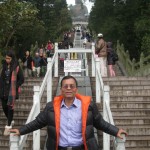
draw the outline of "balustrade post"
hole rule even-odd
[[[143,51],[140,56],[140,70],[144,69],[143,68],[144,60],[144,56]]]
[[[116,146],[116,150],[125,150],[125,143],[126,139],[125,134],[122,134],[123,139],[117,138],[116,139],[117,145]]]
[[[88,54],[84,53],[85,63],[85,67],[87,64],[87,55]]]
[[[52,99],[52,70],[49,69],[51,69],[50,66],[51,68],[52,59],[50,58],[48,58],[48,62],[47,69],[49,72],[47,80],[47,102],[51,101]]]
[[[96,103],[101,103],[101,87],[98,77],[98,75],[97,68],[100,73],[100,58],[96,58]]]
[[[133,58],[132,63],[132,75],[134,75],[135,69],[135,58]]]
[[[20,136],[14,136],[14,133],[10,133],[10,141],[9,146],[10,144],[10,150],[19,150],[19,144]]]
[[[127,49],[126,53],[125,66],[126,70],[129,72],[128,64],[129,56],[129,51]]]
[[[34,90],[33,88],[34,92],[34,98],[33,96],[34,100],[34,104],[36,104],[36,111],[34,115],[34,119],[40,112],[40,101],[39,96],[40,86],[34,86]],[[40,150],[40,130],[37,130],[33,132],[33,150]]]
[[[73,58],[73,53],[71,53],[71,61]]]
[[[55,43],[55,53],[56,55],[55,60],[55,64],[54,62],[55,66],[54,69],[55,67],[54,72],[54,77],[58,77],[58,43]]]
[[[89,76],[89,68],[87,64],[86,67],[86,76]]]
[[[104,120],[108,122],[107,113],[107,111],[106,104],[110,105],[110,94],[109,93],[110,89],[108,85],[107,87],[105,84],[104,89],[103,104],[103,116]],[[110,135],[109,134],[103,133],[103,150],[110,150]]]
[[[96,72],[95,65],[95,43],[92,43],[92,54],[91,52],[92,58],[92,77],[95,77],[95,70]]]

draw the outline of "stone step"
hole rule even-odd
[[[15,108],[14,114],[14,118],[19,117],[26,117],[27,118],[29,114],[29,110],[28,109],[24,110],[19,110],[21,109],[16,110]],[[2,111],[1,109],[0,111],[0,118],[5,116],[3,112]]]
[[[25,117],[21,117],[23,118],[19,117],[17,119],[14,115],[14,122],[15,122],[14,126],[17,126],[15,125],[20,126],[25,125],[25,124],[27,120],[27,118]],[[7,121],[5,117],[1,117],[0,124],[0,126],[4,127],[7,123]]]
[[[127,135],[125,144],[126,150],[127,150],[131,148],[138,148],[136,149],[140,150],[140,148],[144,149],[142,148],[148,148],[149,147],[150,149],[149,140],[150,136],[142,136],[138,135],[140,136],[128,136]],[[113,144],[112,145],[113,141],[113,136],[111,136],[111,141],[112,139],[111,144],[111,148]],[[112,148],[111,150],[113,150]]]
[[[149,120],[150,117],[149,116],[145,117],[147,116],[143,117],[141,117],[137,116],[139,117],[133,116],[128,116],[130,117],[125,116],[124,118],[124,116],[122,117],[118,116],[120,117],[116,116],[113,116],[113,118],[115,121],[115,125],[150,125],[150,118]]]
[[[129,137],[130,135],[134,136],[132,135],[139,136],[137,135],[144,136],[149,136],[150,134],[150,125],[138,125],[134,126],[130,125],[124,126],[126,125],[122,126],[124,125],[121,126],[119,125],[116,127],[122,128],[127,131]]]
[[[144,148],[149,148],[150,150],[150,140],[149,142],[150,136],[143,137],[141,136],[137,136],[139,137],[138,139],[136,135],[136,137],[133,136],[129,137],[127,136],[125,145],[127,150],[129,149],[127,148],[139,148],[137,149]]]
[[[144,96],[150,96],[150,90],[146,89],[142,90],[116,90],[110,91],[110,96],[114,95],[114,96],[118,97],[116,96],[141,96],[139,97]]]
[[[128,116],[126,117],[131,116],[140,117],[149,116],[150,114],[150,109],[149,108],[145,109],[146,108],[140,109],[139,107],[138,109],[136,108],[128,110],[130,109],[124,109],[120,108],[118,109],[111,109],[113,116],[119,116],[117,117],[121,116],[120,117]]]
[[[145,86],[149,86],[150,84],[150,82],[145,80],[146,81],[116,81],[112,82],[106,81],[103,83],[106,85],[112,85],[110,86],[114,85],[112,86],[119,86],[117,85],[121,86],[125,86],[129,85],[133,86],[137,85],[138,87],[140,85]]]
[[[9,136],[5,136],[4,138],[4,136],[0,136],[0,149],[2,146],[3,149],[7,149],[8,150],[9,148]],[[32,144],[33,137],[31,132],[30,134],[28,134],[27,140],[25,144],[25,147],[22,149],[28,150],[32,150],[32,148],[33,142]],[[44,146],[47,133],[46,129],[44,128],[39,131],[41,131],[40,142],[42,148],[40,149],[43,150],[41,149],[45,150],[43,148]]]
[[[122,78],[117,79],[119,78],[111,78],[113,79],[109,78],[110,79],[106,78],[103,78],[104,83],[105,85],[118,86],[130,86],[128,85],[135,86],[141,86],[139,85],[144,86],[149,86],[150,84],[150,78],[146,79],[148,78],[140,79],[142,80],[131,79],[133,78],[129,79],[131,78],[128,79],[124,77],[120,77]],[[95,84],[96,80],[93,78],[89,78],[91,79],[91,83],[92,85]]]
[[[114,78],[107,77],[103,77],[103,81],[105,82],[106,81],[111,81],[109,82],[116,81],[126,81],[124,80],[129,81],[150,81],[150,77],[130,77],[122,76],[120,77],[112,77]],[[92,80],[96,80],[93,78],[92,76]]]
[[[116,102],[111,102],[110,107],[112,108],[110,109],[115,108],[122,108],[122,109],[126,108],[130,109],[141,108],[146,109],[144,108],[149,108],[150,110],[150,102],[144,102],[146,103],[142,102],[137,102],[139,103],[131,102],[127,102],[129,103],[125,102],[118,103]]]
[[[142,90],[111,90],[110,93],[110,97],[124,97],[122,96],[127,97],[131,96],[134,97],[132,96],[136,97],[140,97],[143,96],[143,97],[147,96],[145,97],[150,96],[150,90],[148,89],[144,89]],[[96,93],[96,89],[94,88],[92,88],[92,93],[94,94],[93,97]]]
[[[149,103],[150,97],[148,96],[128,96],[130,97],[125,96],[121,96],[117,97],[114,95],[112,95],[110,99],[110,102],[114,102],[113,101],[120,103],[118,102],[128,102],[132,101],[137,102],[147,102],[148,101]]]
[[[142,85],[137,85],[133,86],[129,85],[121,86],[123,85],[119,85],[115,86],[111,86],[110,88],[110,92],[112,90],[141,90],[146,89],[150,90],[150,85],[140,86]]]

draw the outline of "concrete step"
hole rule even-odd
[[[114,102],[127,102],[134,101],[135,103],[138,102],[149,102],[150,98],[149,96],[127,96],[129,97],[125,96],[118,96],[112,95],[110,101],[112,102],[116,101]]]
[[[1,146],[4,150],[6,149],[7,150],[9,149],[9,136],[6,136],[0,135],[0,150],[1,150]],[[25,148],[23,149],[28,150],[32,150],[32,148],[33,142],[32,144],[33,137],[32,133],[29,133],[27,139],[25,146]],[[47,134],[46,128],[44,128],[40,130],[41,135],[40,138],[41,150],[43,149],[44,150],[43,148],[45,143],[45,139]]]
[[[143,116],[145,117],[141,116],[142,117],[136,116],[138,117],[134,116],[121,116],[123,117],[119,116],[113,116],[113,118],[115,121],[115,125],[124,125],[122,126],[127,125],[125,126],[132,125],[150,125],[150,118],[149,120],[150,117],[148,116]]]
[[[122,86],[127,86],[131,85],[132,86],[137,86],[135,85],[140,86],[138,85],[146,86],[150,85],[150,77],[118,77],[108,78],[104,77],[103,80],[105,85]],[[91,79],[91,83],[94,84],[96,80],[95,79],[94,77],[89,78]]]
[[[140,150],[140,148],[143,150],[143,148],[147,149],[148,147],[150,150],[150,139],[149,141],[150,137],[150,136],[143,136],[139,135],[137,136],[132,136],[128,137],[128,135],[126,139],[126,144],[125,145],[127,150],[130,150],[131,148],[135,149],[135,148],[139,150]]]
[[[111,109],[113,116],[124,117],[125,116],[129,117],[128,116],[142,117],[149,116],[150,114],[150,110],[148,107],[147,109],[145,108],[141,109],[141,108],[136,109],[138,108],[130,109],[131,110],[127,109],[117,108],[119,109]]]
[[[150,89],[144,89],[142,90],[110,90],[110,97],[124,97],[122,96],[127,97],[133,96],[131,97],[135,96],[133,97],[139,97],[144,96],[142,97],[149,96],[150,96]],[[92,92],[95,96],[96,92],[96,88],[92,88]]]
[[[26,117],[27,118],[29,114],[29,110],[27,109],[19,110],[21,109],[16,110],[15,108],[14,114],[14,118],[17,117]],[[0,118],[5,116],[2,110],[0,110]]]
[[[110,87],[110,91],[113,90],[141,90],[146,89],[150,90],[150,85],[142,85],[144,86],[140,85],[133,85],[135,86],[127,85],[124,86],[120,85],[114,85],[116,86],[112,86]]]
[[[142,109],[149,108],[150,110],[150,102],[146,101],[148,102],[137,102],[135,103],[134,101],[130,102],[119,102],[121,103],[116,102],[112,101],[114,102],[111,102],[110,107],[113,108],[122,108],[122,109],[126,108],[130,109],[133,108],[131,109],[140,108],[144,108]]]
[[[118,125],[117,127],[122,128],[126,130],[128,134],[128,136],[132,135],[139,136],[137,135],[146,136],[150,136],[150,125],[138,125],[134,126],[130,125],[126,126],[122,126]]]
[[[112,95],[117,97],[118,96],[150,96],[150,90],[149,89],[145,89],[143,90],[116,90],[110,91],[110,96],[112,96]]]
[[[112,82],[113,81],[126,81],[124,80],[129,81],[136,81],[134,82],[143,81],[150,81],[150,77],[130,77],[122,76],[120,77],[111,77],[113,78],[109,77],[104,77],[103,79],[104,83],[106,81]],[[91,79],[94,80],[94,78]]]

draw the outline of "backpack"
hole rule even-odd
[[[113,61],[118,61],[119,59],[118,55],[113,49]]]

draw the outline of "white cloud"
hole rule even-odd
[[[67,0],[67,4],[70,5],[70,4],[75,5],[75,0]]]

